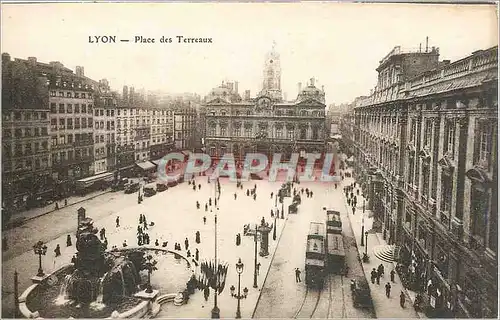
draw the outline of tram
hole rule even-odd
[[[305,274],[306,284],[309,286],[322,287],[325,273],[326,254],[325,245],[326,235],[324,223],[311,222],[307,240],[305,266]]]
[[[330,234],[341,234],[342,232],[342,222],[340,216],[340,212],[332,210],[326,210],[327,217],[326,221],[327,225],[327,233]]]
[[[340,234],[333,234],[331,233],[327,235],[327,267],[329,273],[340,274],[345,274],[345,256],[346,256],[344,247],[343,236]]]

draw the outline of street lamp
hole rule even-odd
[[[257,225],[255,226],[254,241],[254,277],[253,288],[257,288],[258,287],[257,282],[257,234],[258,230],[257,229]]]
[[[43,270],[42,267],[42,258],[41,260],[42,255],[46,255],[47,250],[47,246],[41,241],[39,241],[33,246],[34,252],[35,254],[39,256],[39,266],[37,275],[38,277],[42,277],[45,275]]]
[[[242,298],[240,290],[241,282],[241,275],[243,271],[244,267],[244,265],[241,260],[241,258],[240,257],[237,264],[236,262],[236,270],[238,274],[238,293],[236,297],[238,301],[237,306],[236,317],[237,319],[241,318],[240,303],[241,298]]]
[[[367,255],[368,245],[367,238],[368,240],[368,231],[366,231],[365,234],[365,246],[366,244],[365,249],[365,255]]]
[[[276,216],[275,214],[274,219],[274,223],[273,234],[273,238],[274,242],[276,239],[276,228],[277,230],[276,225],[276,219],[277,221]]]
[[[361,244],[359,245],[364,246],[364,238],[363,236],[365,232],[364,231],[364,224],[365,208],[365,200],[363,200],[363,204],[362,219],[361,237]]]

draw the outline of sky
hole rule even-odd
[[[173,93],[194,92],[203,96],[223,81],[238,81],[240,93],[248,89],[253,97],[262,89],[263,69],[265,56],[275,42],[281,57],[282,90],[290,101],[297,96],[298,82],[305,84],[313,76],[319,86],[325,86],[327,104],[349,102],[359,95],[367,95],[376,84],[377,74],[375,70],[380,60],[396,46],[418,50],[420,42],[425,49],[425,38],[429,36],[429,47],[435,46],[440,48],[441,59],[457,60],[470,54],[474,51],[498,45],[498,20],[495,6],[481,5],[366,4],[318,3],[166,3],[154,4],[128,3],[2,4],[1,19],[1,50],[10,54],[12,58],[36,57],[41,62],[59,61],[72,70],[77,66],[85,66],[85,75],[95,80],[107,78],[112,88],[120,91],[124,85]],[[177,36],[204,38],[212,38],[212,43],[177,43]],[[117,43],[89,43],[89,36],[116,36]],[[136,36],[155,39],[155,43],[133,43]],[[159,43],[162,36],[173,39],[173,43]],[[120,43],[119,39],[131,39]]]

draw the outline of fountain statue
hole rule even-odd
[[[82,223],[77,234],[77,241],[76,245],[77,251],[76,259],[74,263],[74,271],[65,277],[63,284],[60,291],[60,296],[65,300],[70,300],[80,303],[88,303],[93,302],[104,303],[117,301],[123,296],[129,296],[137,292],[140,281],[139,271],[142,267],[144,261],[143,252],[131,252],[131,257],[120,255],[116,256],[111,253],[104,252],[104,245],[96,235],[97,231],[90,218],[86,218]]]

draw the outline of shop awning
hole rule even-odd
[[[143,162],[137,163],[135,164],[141,168],[141,169],[146,170],[151,170],[156,168],[156,165],[148,161]]]
[[[153,164],[157,166],[158,164],[159,166],[159,164],[162,159],[157,159],[159,160],[155,160],[151,161]]]

